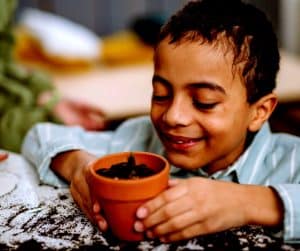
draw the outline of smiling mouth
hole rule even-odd
[[[185,150],[194,146],[202,140],[204,139],[204,137],[198,138],[193,138],[178,136],[167,134],[163,134],[161,135],[164,143],[169,147],[179,150]]]

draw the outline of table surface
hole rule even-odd
[[[65,74],[53,73],[53,81],[58,90],[65,96],[82,100],[89,103],[94,106],[100,108],[106,113],[108,117],[117,119],[135,115],[148,113],[150,109],[150,105],[152,89],[151,81],[153,72],[152,64],[135,65],[119,67],[97,67],[90,70],[79,73],[73,73]],[[277,80],[278,83],[276,91],[281,102],[300,100],[300,58],[281,50],[281,62],[280,69]]]
[[[74,203],[67,188],[61,189],[56,189],[52,187],[38,184],[38,180],[36,174],[31,166],[21,156],[11,153],[9,159],[0,164],[0,173],[8,173],[16,176],[18,180],[18,184],[16,188],[10,192],[0,197],[0,250],[131,250],[129,251],[140,250],[146,251],[155,250],[160,251],[183,250],[282,250],[290,251],[300,250],[300,245],[287,245],[282,242],[282,232],[253,226],[248,226],[241,228],[234,229],[220,233],[196,238],[190,240],[169,244],[164,244],[157,241],[145,241],[133,243],[127,242],[120,242],[108,233],[104,235],[93,226],[81,212]]]

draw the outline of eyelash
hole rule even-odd
[[[198,109],[205,110],[209,110],[215,108],[215,107],[218,103],[219,102],[211,103],[205,103],[199,102],[194,100],[193,103],[194,106]],[[152,95],[152,100],[158,102],[162,102],[166,101],[171,97],[167,95],[163,96],[156,95]]]
[[[209,110],[215,108],[215,107],[218,103],[217,102],[213,103],[203,103],[195,101],[193,101],[193,105],[198,109],[205,110]]]
[[[154,101],[161,102],[165,101],[170,97],[168,95],[162,96],[156,95],[152,95],[152,100]]]

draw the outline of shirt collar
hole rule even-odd
[[[245,183],[250,184],[254,182],[255,175],[260,172],[257,172],[258,168],[263,166],[263,162],[265,158],[270,152],[272,148],[272,133],[268,122],[266,122],[255,136],[252,142],[246,150],[234,164],[235,169],[237,173],[238,181],[240,183]]]

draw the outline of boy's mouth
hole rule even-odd
[[[202,140],[204,139],[204,137],[198,138],[194,138],[181,136],[164,133],[161,134],[162,139],[168,149],[169,148],[176,150],[186,150],[192,147],[193,147]]]

